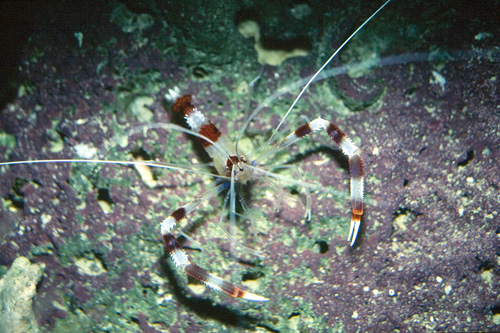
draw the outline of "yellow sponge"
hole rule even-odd
[[[258,24],[254,21],[249,20],[243,22],[238,25],[238,30],[245,38],[253,37],[255,41],[254,47],[257,52],[258,58],[258,62],[261,64],[265,64],[273,66],[277,66],[287,59],[292,57],[301,56],[305,56],[309,53],[307,50],[296,48],[290,51],[280,50],[267,49],[263,47],[260,37],[260,28]]]

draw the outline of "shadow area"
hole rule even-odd
[[[172,291],[176,299],[184,306],[188,308],[190,312],[196,313],[199,317],[216,320],[222,324],[237,328],[248,329],[255,329],[256,326],[263,327],[267,326],[259,323],[263,323],[263,319],[240,312],[223,305],[215,304],[212,300],[208,299],[189,296],[185,289],[178,283],[177,270],[172,264],[168,253],[164,253],[159,260],[159,272],[161,276],[167,278]]]
[[[19,67],[21,63],[24,48],[36,22],[39,20],[36,14],[39,9],[44,12],[43,4],[36,4],[26,1],[14,1],[0,1],[0,29],[2,36],[0,39],[0,76],[2,79],[0,83],[0,110],[4,109],[7,104],[11,102],[17,97],[18,87],[20,82],[19,75]],[[38,12],[41,17],[45,15],[42,13]]]
[[[300,153],[296,153],[289,159],[284,163],[293,165],[298,163],[303,162],[308,158],[319,154],[323,154],[330,159],[338,164],[340,168],[349,174],[349,160],[347,156],[343,154],[340,148],[330,146],[325,144],[324,146],[323,144],[315,148],[306,150],[305,152]]]

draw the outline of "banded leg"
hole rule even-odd
[[[170,89],[165,96],[166,100],[170,103],[173,103],[172,108],[173,112],[181,113],[184,115],[186,122],[192,130],[206,137],[216,143],[222,134],[215,125],[201,112],[193,105],[191,103],[191,95],[185,95],[181,96],[178,89]],[[215,152],[210,147],[211,143],[205,140],[200,139],[203,147],[209,154],[212,158]]]
[[[302,126],[297,129],[287,137],[279,144],[279,148],[283,148],[294,143],[299,139],[313,132],[325,129],[330,137],[335,143],[349,159],[351,200],[352,210],[352,215],[348,240],[351,246],[354,245],[359,229],[363,212],[363,193],[364,189],[363,182],[363,166],[360,149],[334,124],[319,117],[318,118]]]
[[[185,273],[209,287],[215,290],[224,292],[229,295],[236,298],[242,298],[248,300],[262,302],[268,301],[268,299],[259,295],[246,291],[210,273],[204,269],[196,265],[191,263],[188,256],[171,231],[176,224],[183,219],[200,204],[203,199],[213,195],[222,191],[227,185],[221,184],[205,194],[205,195],[180,208],[175,211],[162,222],[161,227],[162,237],[165,245],[169,252],[172,259],[177,267],[183,269]]]
[[[222,176],[231,177],[231,164],[239,164],[241,156],[236,156],[234,146],[230,144],[226,136],[222,134],[216,126],[199,110],[191,103],[191,95],[185,95],[181,96],[178,89],[170,89],[165,97],[168,102],[172,103],[172,111],[183,114],[186,121],[191,130],[199,134],[199,138],[202,146],[212,159],[217,172]],[[248,180],[248,176],[245,176],[239,181],[244,183]]]

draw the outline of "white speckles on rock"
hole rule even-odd
[[[357,311],[354,311],[352,315],[353,320],[354,319],[358,319],[359,317],[359,315]]]
[[[446,88],[446,79],[443,75],[436,71],[432,71],[432,77],[429,82],[431,84],[439,85],[443,93],[444,92]]]
[[[73,147],[73,148],[78,157],[85,159],[91,159],[95,157],[97,153],[97,149],[94,147],[86,144],[81,143],[77,144]]]

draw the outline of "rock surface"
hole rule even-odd
[[[35,291],[34,312],[40,329],[67,332],[78,326],[82,331],[252,331],[267,332],[310,331],[498,331],[500,327],[500,226],[499,219],[500,129],[498,0],[472,5],[443,1],[424,2],[392,1],[338,56],[327,79],[313,84],[287,120],[301,124],[300,117],[331,119],[363,149],[366,181],[365,213],[359,238],[352,249],[346,243],[350,212],[347,161],[323,133],[303,140],[273,161],[298,165],[305,180],[323,187],[312,192],[313,214],[311,223],[302,222],[304,210],[295,198],[303,193],[300,187],[261,181],[249,188],[249,201],[256,209],[254,226],[242,221],[233,229],[235,239],[262,252],[262,259],[237,249],[218,225],[225,197],[213,197],[176,229],[190,237],[183,242],[194,263],[271,299],[267,304],[246,303],[200,288],[175,269],[161,243],[158,224],[174,210],[201,195],[214,183],[213,178],[202,174],[154,169],[147,185],[136,170],[127,166],[59,163],[0,167],[0,273],[4,276],[17,257],[28,257],[32,263],[44,264],[46,274]],[[143,127],[179,121],[164,104],[163,95],[174,86],[193,95],[194,102],[234,139],[245,119],[249,84],[261,70],[252,41],[240,35],[236,25],[245,20],[258,21],[262,38],[276,41],[307,40],[313,45],[308,56],[288,59],[276,67],[266,67],[251,96],[250,111],[263,101],[268,105],[247,130],[246,150],[263,145],[300,89],[280,94],[296,81],[312,74],[379,4],[372,1],[309,2],[255,0],[251,8],[241,7],[241,1],[210,2],[208,7],[193,1],[55,1],[60,6],[34,4],[13,12],[1,7],[1,24],[9,25],[10,47],[1,48],[14,67],[7,70],[11,84],[2,87],[0,122],[0,156],[10,161],[84,157],[111,160],[149,159],[192,165],[209,162],[198,144],[182,133],[158,129],[145,131]],[[231,228],[223,217],[223,227]]]
[[[31,264],[27,258],[23,257],[16,258],[7,272],[0,281],[0,332],[10,332],[14,333],[29,332],[40,332],[33,310],[33,299],[36,294],[36,285],[39,281],[43,273],[44,268],[44,264]]]

